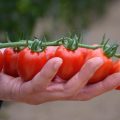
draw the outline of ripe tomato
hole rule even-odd
[[[78,48],[77,50],[73,51],[67,49],[63,46],[59,46],[56,51],[55,56],[55,57],[59,57],[63,59],[63,62],[57,74],[58,76],[65,80],[68,80],[80,70],[84,62],[84,56],[81,50],[81,49]]]
[[[119,60],[115,62],[114,61],[114,65],[112,70],[112,74],[115,73],[120,72],[120,60]],[[120,86],[115,89],[120,90]]]
[[[0,52],[0,73],[2,71],[3,65],[3,55],[1,51]]]
[[[19,53],[18,62],[18,72],[20,76],[24,81],[28,81],[32,79],[42,68],[46,62],[47,61],[45,52],[44,51],[42,52],[37,53],[39,52],[33,52],[28,48],[26,48]]]
[[[120,72],[120,60],[116,61],[112,64],[115,64],[113,66],[112,73]]]
[[[111,72],[111,71],[113,67],[113,63],[111,59],[107,57],[106,56],[104,53],[105,52],[101,49],[98,49],[94,50],[90,50],[88,56],[86,58],[86,62],[89,58],[90,59],[94,57],[101,57],[103,59],[104,63],[95,73],[89,81],[88,83],[95,83],[105,79]]]
[[[90,49],[84,48],[79,48],[79,49],[83,54],[84,59],[86,59],[86,58],[88,54]],[[85,62],[85,61],[84,60],[84,62]]]
[[[3,55],[4,59],[4,64],[3,69],[4,73],[8,74],[9,75],[14,77],[18,77],[17,67],[18,57],[18,51],[16,51],[12,48],[6,48],[4,52],[4,57]]]
[[[47,60],[48,60],[54,57],[55,55],[55,51],[56,53],[57,46],[48,46],[45,50]]]

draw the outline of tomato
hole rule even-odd
[[[54,57],[55,55],[55,54],[57,47],[55,46],[48,46],[45,50],[47,60],[48,60]]]
[[[3,65],[3,55],[1,51],[0,52],[0,73],[2,71]]]
[[[26,48],[19,53],[18,62],[18,71],[20,76],[24,81],[28,81],[30,80],[40,71],[47,61],[55,56],[55,52],[57,48],[58,47],[51,46],[47,47],[43,52],[33,52],[28,48]]]
[[[44,51],[42,52],[33,52],[28,48],[26,48],[19,53],[18,62],[18,72],[20,76],[24,81],[28,81],[32,79],[42,68],[45,64],[47,60],[46,57],[46,55]]]
[[[86,58],[86,61],[90,59],[95,57],[99,57],[103,59],[104,63],[103,64],[95,73],[89,81],[88,83],[95,83],[105,79],[111,72],[112,68],[113,68],[113,64],[112,59],[109,58],[105,55],[103,50],[99,48],[100,49],[93,50],[89,50],[89,53]]]
[[[114,61],[114,65],[112,70],[112,74],[115,73],[120,72],[120,60],[119,60],[115,62]],[[115,89],[120,90],[120,86]]]
[[[9,75],[14,77],[18,77],[17,67],[18,57],[18,52],[16,51],[12,48],[6,48],[4,52],[4,64],[3,69],[4,73],[8,74]]]
[[[83,54],[84,59],[86,59],[87,56],[89,52],[89,49],[85,48],[79,48],[79,49]],[[84,60],[84,62],[85,62],[85,61]]]
[[[59,57],[62,58],[63,62],[57,74],[58,76],[65,80],[68,80],[80,70],[84,62],[84,56],[82,52],[81,53],[81,49],[78,48],[77,50],[73,51],[67,49],[63,46],[59,46],[56,51],[55,56],[55,57]]]
[[[120,72],[120,60],[116,61],[112,64],[115,64],[113,66],[112,73]]]

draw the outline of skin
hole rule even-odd
[[[111,90],[117,87],[120,83],[120,73],[116,73],[112,75],[111,75],[104,80],[95,84],[91,85],[86,85],[88,81],[95,72],[103,63],[102,59],[98,57],[94,58],[91,59],[87,61],[78,73],[66,82],[60,78],[55,76],[62,63],[62,59],[61,59],[57,57],[49,60],[42,69],[31,81],[25,82],[19,77],[15,78],[7,75],[3,73],[0,73],[0,98],[1,100],[14,101],[21,102],[34,105],[41,104],[47,102],[61,100],[75,100],[84,101],[89,100],[95,97]],[[55,78],[53,82],[52,79]]]

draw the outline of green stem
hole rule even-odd
[[[3,48],[11,47],[16,48],[14,47],[19,47],[23,46],[24,47],[33,43],[35,41],[28,40],[28,43],[26,40],[22,40],[18,42],[1,43],[0,44],[0,49]],[[55,40],[57,41],[47,42],[42,43],[43,47],[44,45],[49,46],[57,46],[62,45],[62,42],[58,42],[61,40]],[[104,45],[91,46],[93,45],[80,44],[79,42],[78,46],[84,48],[93,49],[102,48],[103,46]],[[115,54],[114,57],[120,58],[120,54]]]
[[[115,54],[114,57],[120,58],[120,54]]]
[[[27,44],[30,44],[29,45],[33,43],[33,41],[28,41],[28,43],[26,41],[24,40],[23,40],[19,42],[14,42],[4,43],[0,43],[0,48],[14,47],[19,47],[24,46],[22,47],[27,46]],[[42,42],[43,47],[44,45],[49,46],[57,46],[62,45],[62,42],[58,42],[58,41],[59,40],[55,41],[43,43]],[[95,49],[103,47],[101,46],[103,45],[94,46],[83,44],[78,44],[79,48],[80,47],[91,49]]]
[[[26,46],[27,45],[26,41],[21,41],[23,42],[14,42],[4,43],[0,43],[0,48],[15,47]],[[30,44],[32,42],[30,41],[27,43]]]
[[[100,45],[95,46],[83,44],[78,44],[79,47],[88,48],[89,49],[93,49],[102,48],[104,46]]]
[[[0,48],[14,47],[19,47],[24,46],[22,47],[29,45],[33,43],[35,41],[30,40],[26,41],[27,40],[22,40],[18,42],[12,42],[4,43],[0,43]],[[57,42],[60,40],[56,40],[58,41],[47,42],[42,43],[43,47],[44,45],[49,46],[58,46],[63,44],[59,42]]]

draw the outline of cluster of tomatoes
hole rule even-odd
[[[109,75],[113,73],[118,72],[120,71],[120,62],[118,61],[114,63],[112,60],[105,55],[103,50],[100,48],[94,50],[85,48],[77,48],[75,51],[69,50],[62,45],[58,46],[59,47],[51,46],[47,47],[44,51],[40,52],[33,52],[32,50],[27,47],[20,51],[15,50],[12,48],[6,48],[4,52],[0,52],[0,70],[7,74],[11,76],[16,77],[20,76],[24,81],[28,81],[32,79],[42,68],[48,60],[54,57],[59,57],[63,59],[63,63],[60,68],[57,74],[60,77],[65,80],[68,80],[79,71],[86,61],[94,57],[100,57],[103,59],[104,63],[96,72],[89,81],[88,83],[91,84],[98,82],[104,79]]]

